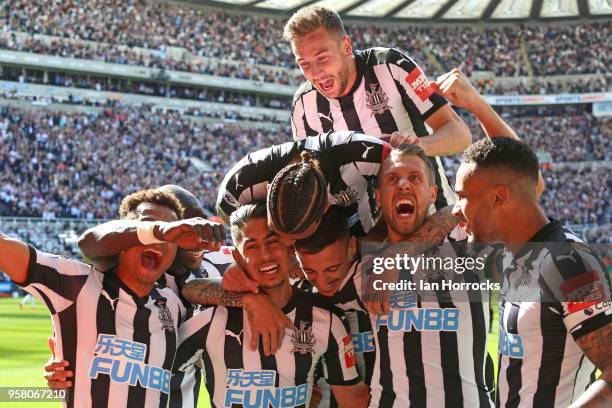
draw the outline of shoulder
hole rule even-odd
[[[302,84],[296,91],[294,94],[292,105],[296,105],[295,104],[301,97],[310,92],[316,92],[316,90],[309,81],[306,81],[302,83]]]
[[[416,66],[415,62],[406,54],[395,48],[375,47],[360,51],[356,54],[356,58],[368,67],[371,67],[382,64],[392,64],[401,66],[405,68],[408,67],[412,67]]]

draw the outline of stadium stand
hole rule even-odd
[[[137,189],[167,183],[182,184],[197,194],[212,212],[218,182],[233,163],[250,151],[291,139],[287,120],[291,101],[286,88],[276,94],[259,91],[266,85],[297,85],[302,80],[288,45],[280,38],[283,16],[262,16],[160,2],[104,0],[66,1],[53,8],[44,0],[8,0],[0,11],[0,50],[114,64],[118,66],[151,68],[159,77],[143,79],[129,73],[120,78],[91,72],[4,62],[0,64],[0,167],[0,217],[40,217],[26,222],[11,218],[11,230],[20,235],[32,225],[53,244],[49,250],[61,252],[66,240],[58,234],[69,227],[78,233],[84,221],[116,217],[120,197]],[[432,77],[459,65],[484,94],[500,96],[596,93],[610,92],[610,20],[553,25],[529,24],[523,26],[409,25],[350,23],[347,27],[356,48],[385,45],[401,48],[418,61]],[[535,148],[546,166],[542,170],[548,186],[542,201],[549,215],[574,226],[591,241],[609,242],[612,219],[609,202],[612,124],[609,117],[597,115],[591,103],[575,104],[575,100],[555,106],[498,107],[517,133]],[[165,72],[203,74],[211,77],[208,84],[179,85],[166,79]],[[444,158],[451,178],[459,158]],[[477,124],[469,119],[475,138],[484,137]],[[243,81],[230,87],[227,78]],[[246,79],[256,86],[241,89]]]

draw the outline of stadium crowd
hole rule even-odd
[[[227,124],[195,124],[177,113],[156,112],[154,116],[147,106],[139,108],[109,108],[100,113],[54,113],[42,110],[28,111],[5,107],[0,108],[0,211],[0,215],[41,216],[48,219],[64,217],[75,218],[107,218],[116,216],[121,198],[138,189],[157,186],[161,181],[186,185],[201,198],[208,209],[212,210],[217,188],[225,170],[248,152],[283,140],[283,132],[269,132],[250,130]],[[210,166],[203,169],[190,158],[196,158]],[[221,147],[226,154],[218,155]]]
[[[159,57],[144,57],[136,52],[114,49],[106,45],[83,45],[57,40],[58,50],[54,55],[79,56],[111,62],[153,66],[197,72],[219,72],[231,76],[286,83],[299,80],[294,71],[284,74],[254,66],[260,64],[278,67],[295,68],[294,58],[288,45],[280,37],[282,21],[268,17],[229,14],[219,11],[158,2],[106,0],[80,1],[63,1],[60,7],[49,7],[44,0],[9,0],[4,5],[4,19],[0,20],[0,29],[61,37],[65,38],[146,48],[159,51]],[[561,75],[591,73],[607,73],[610,65],[610,47],[607,40],[610,36],[611,25],[609,21],[550,28],[540,25],[517,28],[475,28],[466,26],[452,27],[347,25],[348,33],[357,49],[382,45],[403,49],[422,64],[430,75],[437,75],[459,65],[468,75],[474,71],[487,70],[498,76],[528,75],[530,64],[536,75]],[[215,66],[205,63],[188,60],[174,60],[164,57],[169,47],[182,47],[193,56],[221,58],[239,62],[239,66],[229,65]],[[14,42],[13,46],[42,51],[48,46],[36,41],[20,45]],[[277,26],[280,30],[269,30],[270,26]],[[525,62],[524,51],[529,62]]]
[[[157,111],[154,116],[150,107],[135,108],[119,105],[96,113],[55,113],[43,110],[29,111],[6,107],[0,109],[0,215],[41,216],[46,219],[63,218],[110,218],[116,215],[120,198],[140,188],[155,186],[161,181],[186,185],[202,199],[206,208],[212,211],[218,185],[226,170],[248,152],[290,139],[289,127],[281,127],[275,132],[242,128],[238,125],[222,124],[196,124],[178,113]],[[551,154],[555,162],[595,160],[611,160],[610,119],[599,119],[586,114],[546,117],[529,116],[507,119],[512,127],[539,151]],[[547,188],[543,203],[557,219],[572,223],[612,222],[606,194],[610,187],[609,170],[585,168],[571,177],[564,177],[554,168],[547,173]],[[479,137],[478,128],[474,125],[474,136]],[[554,128],[554,135],[543,133]],[[225,155],[217,154],[222,147]]]

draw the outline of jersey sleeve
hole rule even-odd
[[[29,248],[30,256],[26,281],[20,286],[26,291],[45,303],[52,313],[60,311],[76,300],[90,273],[95,273],[91,266],[82,263],[77,261],[64,258],[60,256],[41,252],[30,246]]]
[[[347,164],[353,164],[360,175],[366,177],[377,176],[381,164],[389,155],[392,148],[390,144],[378,138],[359,133],[347,131],[329,132],[323,141],[324,145],[321,148],[321,152],[329,156],[331,161],[339,168]],[[319,138],[309,138],[306,143],[306,148],[308,148],[308,142]]]
[[[324,353],[322,363],[325,378],[330,385],[352,385],[361,381],[356,365],[356,357],[351,335],[349,333],[348,324],[343,316],[331,312],[331,324],[327,351]]]
[[[387,64],[393,77],[400,85],[399,89],[402,94],[402,99],[404,103],[406,109],[416,108],[425,122],[430,116],[443,106],[448,102],[440,95],[434,92],[430,86],[429,81],[423,70],[412,58],[398,50],[392,50]]]
[[[597,257],[585,244],[579,243],[566,244],[571,248],[558,254],[552,253],[542,272],[546,285],[559,303],[565,326],[575,340],[604,326],[612,321],[612,305],[610,293],[610,281],[603,265]]]
[[[290,162],[291,158],[299,151],[299,142],[290,142],[278,145],[251,153],[238,162],[226,175],[219,188],[216,205],[218,215],[227,223],[232,212],[241,206],[260,200],[265,200],[267,193],[267,186],[281,169]]]

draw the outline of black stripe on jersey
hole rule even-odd
[[[533,406],[555,406],[555,390],[559,383],[563,359],[558,356],[563,356],[564,352],[567,335],[567,330],[562,319],[558,319],[558,315],[550,310],[547,304],[541,304],[540,325],[542,329],[543,337],[541,360],[538,376],[538,385],[533,401]],[[544,334],[545,331],[551,334]]]
[[[32,288],[39,294],[39,295],[47,306],[49,310],[51,315],[55,314],[57,312],[56,311],[51,301],[47,295],[42,291],[35,287]]]
[[[370,385],[375,363],[376,351],[374,351],[361,353],[364,359],[365,369],[364,384]],[[364,312],[356,311],[358,326],[358,330],[360,333],[369,332],[373,331],[372,327],[371,322],[368,315]]]
[[[311,353],[307,353],[303,354],[298,352],[294,353],[295,367],[295,385],[299,385],[307,383],[307,376],[313,363]],[[313,307],[309,304],[302,306],[296,302],[295,307],[295,311],[294,326],[299,329],[300,327],[300,322],[304,322],[312,324],[313,318]],[[335,341],[330,328],[329,341]]]
[[[380,407],[388,407],[392,406],[395,400],[396,396],[393,385],[393,374],[391,370],[390,353],[389,347],[388,330],[387,326],[381,326],[378,331],[377,336],[379,343],[378,351],[380,360],[379,369],[380,373],[379,382],[381,386],[381,394],[378,403]]]
[[[77,331],[75,329],[77,327],[77,311],[76,303],[74,303],[62,311],[58,313],[58,317],[60,324],[60,333],[55,333],[55,335],[62,339],[62,343],[63,359],[69,362],[69,366],[65,368],[66,371],[70,370],[74,374],[73,378],[78,375],[87,374],[78,372],[76,371],[77,355],[76,357]],[[74,385],[68,389],[66,399],[67,407],[70,408],[74,407],[74,396],[75,388]]]
[[[414,130],[415,134],[420,137],[425,137],[429,135],[426,127],[421,117],[421,115],[414,103],[411,99],[407,94],[405,90],[401,84],[397,79],[394,79],[395,84],[397,89],[401,96],[402,102],[408,114]]]
[[[522,378],[521,373],[522,363],[522,359],[518,359],[509,357],[508,368],[506,371],[506,377],[508,385],[508,396],[506,404],[506,408],[517,408],[520,402],[520,390],[522,386]],[[518,305],[512,304],[511,305],[507,322],[508,333],[514,334],[518,334],[518,317],[520,309]]]
[[[162,367],[166,370],[172,370],[172,366],[176,352],[177,344],[177,333],[173,331],[168,330],[164,330],[165,336],[165,355]],[[164,407],[167,406],[168,399],[169,395],[160,391],[160,407]],[[151,298],[155,301],[162,297],[162,296],[155,287],[151,293]],[[180,309],[179,311],[179,323],[180,321]]]
[[[103,334],[116,335],[115,316],[114,305],[111,305],[111,301],[104,296],[99,295],[98,300],[96,314],[96,320],[97,334]],[[92,406],[104,408],[108,406],[109,391],[110,383],[110,376],[106,374],[100,375],[96,379],[92,379],[90,393],[91,391]],[[102,284],[102,290],[106,292],[111,299],[118,299],[120,290],[118,285],[109,274],[103,277]]]
[[[258,350],[260,358],[261,368],[263,370],[272,370],[277,371],[277,364],[276,360],[275,355],[266,356],[263,347],[263,343],[260,339],[258,342]],[[275,387],[279,387],[279,381],[280,379],[278,373],[275,379]]]
[[[352,93],[347,96],[339,99],[340,104],[341,108],[342,114],[344,118],[348,129],[355,132],[362,133],[363,131],[356,109],[353,98]]]
[[[146,299],[138,299],[136,302],[137,307],[133,322],[134,332],[133,337],[133,341],[145,344],[146,346],[146,350],[145,361],[148,362],[151,354],[150,345],[150,339],[151,335],[149,327],[149,319],[152,311],[143,304]],[[144,406],[146,397],[146,388],[138,386],[130,386],[128,393],[128,401],[127,406]]]
[[[324,97],[320,92],[316,92],[316,100],[318,117],[320,118],[323,133],[333,131],[333,119],[331,113],[330,104],[328,99]],[[319,114],[321,113],[327,117],[323,117]]]
[[[446,407],[455,406],[463,406],[463,398],[461,378],[459,366],[459,352],[458,341],[456,332],[451,332],[439,331],[442,372],[443,378],[445,405]],[[439,307],[443,309],[456,307],[453,303],[448,301],[442,301],[443,298],[450,299],[450,293],[446,292],[437,292]]]
[[[227,369],[241,369],[244,367],[242,351],[242,346],[236,337],[226,335],[224,345],[224,356]],[[229,307],[227,309],[227,319],[225,327],[225,332],[229,331],[238,336],[241,336],[242,340],[240,341],[244,342],[244,337],[242,333],[243,327],[243,308]]]
[[[481,292],[476,292],[474,299],[470,298],[470,311],[472,319],[473,356],[476,383],[478,388],[479,396],[479,402],[481,407],[489,406],[489,401],[488,394],[493,387],[489,388],[488,384],[493,385],[493,379],[489,382],[483,376],[483,367],[485,367],[485,358],[483,351],[486,352],[487,360],[491,360],[486,347],[487,330],[486,329],[485,314],[483,310],[482,297]],[[464,281],[470,283],[478,283],[480,278],[472,271],[466,271],[464,274]],[[488,373],[487,369],[485,368],[485,373]]]

